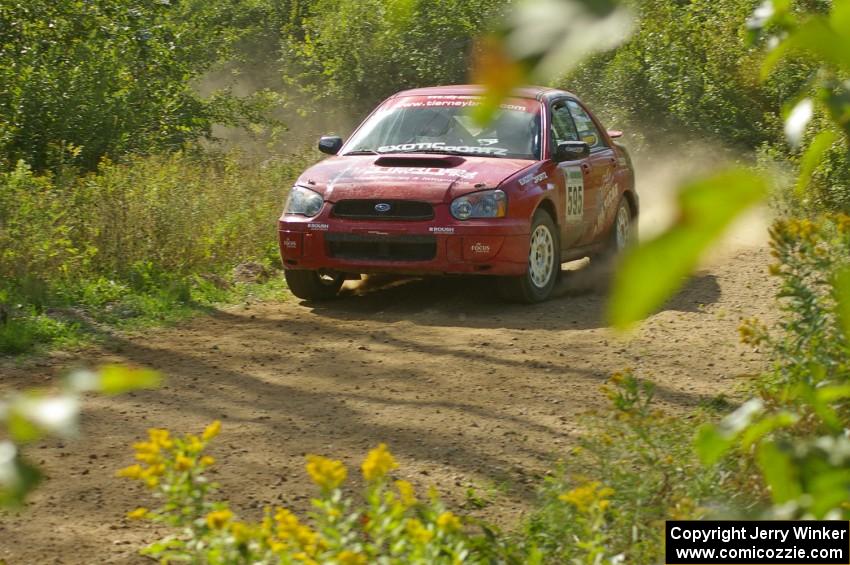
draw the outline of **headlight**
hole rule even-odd
[[[308,217],[313,217],[319,213],[324,203],[323,197],[318,193],[306,188],[298,186],[294,186],[290,192],[284,208],[284,214],[302,215]]]
[[[456,219],[463,220],[474,218],[494,218],[506,216],[507,206],[507,198],[505,193],[501,190],[489,190],[469,194],[455,199],[451,204],[451,213]]]

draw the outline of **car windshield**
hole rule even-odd
[[[469,114],[469,108],[480,103],[480,96],[416,96],[393,99],[369,118],[349,141],[343,154],[382,153],[435,153],[473,155],[498,158],[538,159],[540,151],[540,104],[530,99],[509,99],[502,103],[490,123],[485,126],[478,125]]]

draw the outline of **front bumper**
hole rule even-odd
[[[528,265],[529,225],[526,220],[507,218],[459,221],[440,221],[440,213],[434,221],[372,221],[348,220],[331,217],[324,211],[318,217],[308,219],[300,216],[283,216],[279,222],[279,242],[284,269],[329,270],[352,274],[393,273],[417,275],[434,274],[483,274],[507,276],[517,276],[525,273]]]

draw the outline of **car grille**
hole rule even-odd
[[[383,236],[337,233],[326,233],[325,239],[330,257],[355,260],[394,261],[424,261],[433,260],[436,255],[436,237],[428,235],[417,236]]]
[[[434,218],[434,213],[432,205],[426,202],[407,200],[391,200],[364,199],[360,200],[341,200],[334,205],[332,212],[333,216],[346,219],[412,221],[430,220]],[[377,205],[389,205],[388,209],[384,211],[375,210]]]

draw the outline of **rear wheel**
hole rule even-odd
[[[505,299],[516,302],[533,303],[540,302],[547,299],[551,294],[560,272],[560,252],[559,239],[556,226],[550,215],[544,210],[538,209],[533,216],[529,250],[528,269],[524,275],[516,277],[506,277],[500,280],[500,292]]]
[[[285,270],[284,275],[288,286],[291,292],[297,297],[306,300],[315,301],[332,299],[336,296],[344,281],[344,276],[339,273],[321,273],[317,271],[307,270]]]
[[[615,258],[627,248],[631,245],[636,236],[636,227],[634,223],[630,205],[626,198],[622,198],[619,203],[615,219],[605,243],[603,250],[599,253],[591,257],[592,260],[598,260],[609,261]]]

